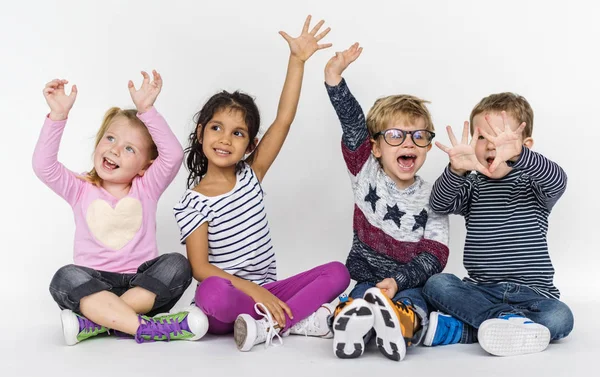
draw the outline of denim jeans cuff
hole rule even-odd
[[[172,300],[172,295],[170,289],[159,280],[147,275],[143,274],[138,274],[131,280],[130,285],[132,287],[139,287],[148,290],[156,295],[155,299],[154,304],[151,311],[162,306],[166,304]]]
[[[80,314],[80,302],[83,298],[102,291],[110,291],[113,287],[102,281],[96,279],[92,279],[79,286],[74,288],[71,292],[67,292],[67,298],[74,307],[70,309]]]

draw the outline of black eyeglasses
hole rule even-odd
[[[373,139],[375,139],[379,136],[383,135],[385,142],[391,146],[399,146],[405,141],[407,134],[410,134],[412,140],[415,145],[419,147],[426,147],[430,145],[432,141],[435,136],[434,132],[427,130],[421,130],[407,131],[393,128],[378,132],[373,135]]]

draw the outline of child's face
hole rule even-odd
[[[500,112],[490,112],[488,113],[482,113],[478,114],[473,117],[473,129],[478,128],[486,132],[491,135],[495,135],[495,131],[490,126],[484,117],[488,114],[490,123],[497,128],[504,130],[505,126]],[[478,160],[482,165],[489,168],[493,162],[496,155],[495,145],[487,140],[483,136],[479,136],[475,148],[475,153]],[[499,179],[507,175],[512,169],[504,162],[491,174],[490,178]],[[517,129],[520,124],[517,121],[512,115],[507,114],[509,125],[513,131]],[[533,144],[533,139],[529,137],[523,140],[522,144],[530,148]]]
[[[243,159],[244,155],[249,152],[249,141],[250,143],[248,128],[241,112],[229,109],[225,109],[214,114],[210,121],[205,125],[203,135],[198,135],[198,139],[202,142],[203,153],[211,164],[215,165],[222,168],[234,166]]]
[[[94,154],[94,166],[97,173],[103,181],[111,183],[129,183],[137,176],[143,176],[150,163],[150,150],[151,144],[147,137],[139,126],[132,125],[126,117],[118,116],[113,121],[96,147]]]
[[[396,184],[401,189],[405,188],[414,183],[414,177],[425,161],[428,152],[431,148],[431,144],[426,147],[420,147],[416,145],[410,135],[406,134],[403,142],[397,146],[393,146],[387,143],[383,135],[378,136],[376,140],[372,140],[372,151],[375,157],[379,159],[384,171]],[[388,130],[393,128],[408,131],[422,130],[426,129],[424,118],[417,118],[410,122],[407,116],[400,119],[389,123]]]

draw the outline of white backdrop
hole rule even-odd
[[[366,112],[377,97],[398,93],[410,93],[428,99],[440,142],[448,142],[444,129],[447,123],[459,128],[479,99],[493,92],[514,91],[526,96],[535,110],[534,149],[557,161],[569,175],[568,190],[552,212],[548,237],[556,273],[556,282],[567,302],[577,296],[597,293],[599,204],[597,159],[599,137],[598,110],[600,78],[598,2],[483,1],[401,1],[264,1],[25,1],[4,3],[0,17],[1,65],[4,78],[0,97],[3,131],[0,138],[1,176],[1,262],[0,289],[4,309],[25,301],[34,312],[55,315],[58,326],[58,311],[46,288],[56,269],[72,261],[74,224],[69,206],[37,180],[31,168],[31,155],[47,110],[41,91],[46,82],[58,76],[78,85],[79,94],[64,134],[59,159],[75,172],[90,169],[93,139],[105,110],[111,106],[132,107],[126,85],[128,78],[140,82],[139,70],[157,69],[164,77],[164,88],[156,104],[184,146],[193,125],[192,116],[209,96],[220,89],[243,90],[255,96],[263,118],[263,130],[273,121],[287,62],[288,46],[277,33],[281,29],[296,37],[307,14],[326,20],[332,31],[326,39],[335,47],[318,53],[307,63],[304,85],[297,116],[283,150],[264,181],[272,233],[281,278],[331,260],[345,260],[351,244],[352,195],[340,148],[340,128],[323,86],[323,68],[329,57],[358,40],[364,47],[363,55],[344,75]],[[178,231],[171,209],[185,189],[186,171],[184,167],[161,199],[158,212],[158,241],[161,252],[185,252],[178,242]],[[451,255],[446,271],[462,274],[463,219],[451,217]],[[420,173],[426,179],[433,182],[448,161],[444,153],[434,147]]]

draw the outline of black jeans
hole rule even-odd
[[[101,291],[108,291],[120,296],[133,287],[141,287],[155,294],[156,298],[152,310],[147,314],[151,316],[163,312],[167,312],[176,304],[192,281],[191,267],[188,260],[180,254],[176,253],[162,255],[144,263],[138,268],[137,273],[126,274],[94,270],[86,267],[70,264],[59,269],[54,276],[49,287],[50,293],[61,309],[69,309],[80,314],[79,305],[82,298]]]

